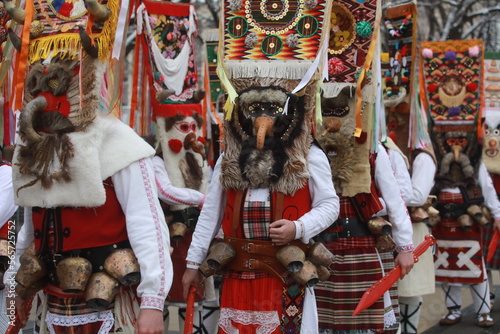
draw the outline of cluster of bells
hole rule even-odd
[[[410,215],[413,222],[422,222],[426,224],[431,228],[437,225],[441,220],[439,212],[434,206],[437,202],[437,197],[431,194],[423,206],[411,208]],[[487,207],[474,204],[467,206],[466,212],[458,217],[457,220],[463,230],[470,230],[475,222],[481,225],[486,225],[491,219],[491,214]]]
[[[120,284],[128,286],[138,283],[140,279],[140,268],[136,257],[130,248],[116,249],[106,258],[103,266],[104,271],[92,273],[92,264],[86,259],[82,257],[67,257],[60,261],[55,268],[60,290],[67,293],[83,293],[86,301],[86,306],[96,311],[102,311],[109,307],[118,293]],[[15,290],[18,296],[25,300],[32,296],[46,285],[48,272],[46,264],[35,251],[34,244],[20,258],[21,265],[15,277],[17,285]]]

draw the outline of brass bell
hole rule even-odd
[[[96,272],[90,277],[89,282],[85,290],[85,294],[86,306],[96,311],[102,311],[108,308],[111,304],[115,297],[118,293],[119,289],[119,282],[112,276],[105,272]]]
[[[479,222],[481,221],[484,215],[483,214],[481,207],[477,205],[470,205],[467,209],[467,213],[475,220],[473,221]]]
[[[457,220],[463,230],[469,230],[471,229],[473,224],[473,220],[471,216],[467,214],[462,214],[464,215],[459,216]]]
[[[303,266],[304,262],[306,258],[304,251],[298,247],[293,245],[288,245],[281,248],[276,254],[277,259],[281,262],[282,265],[286,267],[289,272],[295,273],[301,270]]]
[[[426,223],[428,221],[429,217],[429,216],[428,212],[421,207],[415,207],[410,210],[410,215],[412,222],[418,223],[422,222]]]
[[[397,246],[390,235],[378,235],[380,236],[376,236],[376,248],[381,251],[392,251]]]
[[[233,259],[236,255],[235,249],[230,245],[224,242],[219,242],[211,246],[207,259],[207,263],[209,267],[213,269],[218,270],[222,268]]]
[[[15,276],[15,281],[19,284],[28,289],[29,288],[36,285],[40,281],[44,279],[47,273],[47,269],[45,263],[37,255],[24,252],[20,259],[21,264]]]
[[[86,259],[82,257],[67,257],[60,261],[56,267],[56,271],[57,277],[59,281],[59,286],[64,292],[71,293],[80,293],[84,291],[89,279],[92,272],[92,266],[90,262]]]
[[[368,227],[370,231],[371,232],[376,235],[386,235],[391,233],[392,231],[392,226],[389,222],[384,219],[380,217],[374,217],[368,221]]]
[[[316,267],[313,263],[308,260],[305,260],[302,268],[299,272],[293,273],[293,278],[299,283],[305,286],[306,287],[311,287],[318,283],[319,281],[318,273]]]
[[[124,248],[122,249],[117,249],[106,258],[104,264],[104,268],[110,275],[118,280],[122,284],[126,286],[132,285],[139,282],[141,277],[140,271],[140,267],[137,259],[132,249],[128,248]]]
[[[434,218],[438,216],[439,216],[439,209],[438,211],[435,207],[431,206],[427,208],[427,212],[430,218]]]
[[[441,220],[441,218],[439,214],[435,216],[430,215],[428,222],[427,220],[427,225],[431,228],[432,228],[438,224]]]
[[[46,279],[42,277],[42,279],[36,282],[31,286],[27,288],[21,284],[18,283],[15,288],[15,292],[21,299],[26,300],[31,297],[35,295],[36,293],[44,288],[47,283]]]
[[[217,270],[213,268],[208,265],[208,262],[206,258],[201,264],[198,269],[202,274],[205,278],[212,276],[216,271]]]
[[[8,259],[9,253],[9,249],[8,240],[4,239],[0,239],[0,257],[7,257]]]
[[[319,280],[319,281],[323,282],[328,280],[331,274],[329,269],[327,267],[323,266],[317,266],[317,272]]]
[[[179,241],[183,239],[188,229],[187,225],[181,222],[174,222],[169,225],[169,230],[171,239],[174,241]]]
[[[482,209],[483,214],[488,221],[491,221],[492,219],[491,213],[489,209],[485,206],[483,206]]]
[[[323,266],[328,267],[334,260],[334,255],[325,247],[323,243],[319,242],[315,242],[313,245],[308,248],[307,255],[308,259],[316,265],[319,266]]]

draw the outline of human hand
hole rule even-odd
[[[395,260],[395,264],[397,265],[399,264],[401,268],[401,278],[402,278],[407,274],[410,272],[414,265],[414,259],[413,252],[400,252],[397,256]]]
[[[278,245],[284,245],[294,240],[296,233],[296,227],[294,222],[289,220],[284,219],[280,219],[270,224],[270,235],[272,242]]]
[[[182,279],[183,293],[184,300],[188,301],[187,300],[190,288],[193,284],[195,286],[197,290],[201,291],[200,289],[202,288],[201,284],[202,280],[202,277],[198,269],[195,269],[187,268],[184,274]]]
[[[155,309],[141,309],[139,313],[135,327],[134,334],[164,334],[164,328],[163,315],[161,310]]]
[[[494,227],[500,234],[500,219],[495,219],[494,222]]]

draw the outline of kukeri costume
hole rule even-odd
[[[443,282],[449,314],[441,320],[441,324],[452,324],[460,321],[460,286],[455,283],[471,284],[475,310],[479,316],[478,325],[484,327],[491,326],[493,322],[489,315],[490,309],[488,285],[482,250],[481,229],[488,221],[482,209],[486,206],[497,220],[500,216],[500,204],[495,196],[490,195],[495,193],[486,170],[481,160],[482,148],[478,141],[481,118],[481,79],[483,75],[482,64],[482,42],[475,40],[468,41],[422,42],[422,68],[425,81],[421,81],[427,97],[427,109],[431,119],[430,132],[437,160],[437,172],[433,192],[437,197],[440,220],[433,229],[433,233],[437,240],[438,247],[435,258],[436,281]]]
[[[201,101],[205,93],[198,81],[195,54],[195,42],[198,32],[197,21],[194,5],[154,1],[142,1],[137,9],[138,27],[138,43],[135,49],[149,56],[141,58],[143,63],[141,71],[147,71],[147,86],[150,92],[151,110],[158,129],[159,144],[155,161],[157,176],[157,184],[160,190],[160,199],[167,204],[164,209],[172,239],[172,258],[174,266],[174,279],[173,286],[167,298],[167,303],[179,307],[179,323],[182,328],[184,321],[186,304],[182,295],[182,278],[186,265],[186,256],[207,188],[208,180],[208,166],[205,151],[203,132],[204,122]],[[212,310],[205,310],[211,328],[202,329],[202,317],[197,313],[194,326],[201,332],[205,331],[212,332],[216,329],[217,305],[213,283],[210,279],[206,284],[208,294],[207,298],[212,301]],[[198,291],[196,301],[201,303],[204,298],[204,291]],[[163,161],[164,167],[160,169],[159,160]],[[142,97],[142,91],[137,94]]]
[[[485,72],[484,79],[484,84],[485,106],[484,110],[485,122],[485,133],[482,159],[490,175],[498,197],[500,198],[500,169],[499,165],[500,151],[500,72],[500,53],[489,52],[485,52],[484,67]],[[484,235],[483,250],[484,254],[488,254],[488,248],[495,229],[492,224],[492,227],[487,226],[484,230]],[[488,269],[500,269],[500,248],[497,247],[492,259],[486,265]],[[490,287],[492,282],[490,279]]]
[[[26,207],[24,224],[18,238],[16,253],[16,292],[22,300],[30,299],[39,289],[41,305],[36,331],[40,333],[74,331],[106,333],[119,330],[132,334],[140,308],[162,310],[172,279],[172,266],[169,254],[169,235],[157,196],[151,159],[155,151],[130,128],[114,117],[100,115],[99,100],[101,96],[105,68],[110,57],[115,36],[118,44],[120,33],[116,27],[120,10],[118,1],[64,1],[56,3],[40,0],[26,3],[26,11],[11,7],[12,11],[25,13],[25,24],[32,29],[30,38],[24,35],[20,58],[26,57],[28,70],[19,125],[19,133],[13,163],[13,178],[16,203]],[[40,12],[39,21],[29,16]]]
[[[308,2],[292,1],[277,5],[282,14],[277,15],[271,5],[256,1],[224,2],[222,12],[225,22],[219,47],[219,74],[229,94],[224,125],[224,152],[217,162],[204,206],[199,219],[187,257],[189,268],[203,270],[205,256],[211,261],[216,247],[225,247],[233,252],[234,258],[224,267],[219,328],[221,333],[290,332],[312,333],[317,331],[316,306],[312,289],[306,289],[305,284],[314,284],[318,279],[316,265],[304,260],[308,242],[335,219],[338,212],[338,205],[326,156],[312,142],[311,129],[317,80],[317,64],[324,56],[322,50],[330,2],[321,0]],[[302,269],[291,275],[279,259],[278,253],[288,256],[287,247],[272,245],[269,224],[282,219],[294,224],[296,233],[292,244],[304,255]],[[225,240],[209,250],[210,242],[222,226]],[[303,271],[313,275],[305,280],[298,277]]]
[[[378,197],[382,197],[393,228],[393,238],[399,251],[413,251],[410,220],[395,178],[391,172],[391,166],[385,149],[378,142],[377,129],[373,127],[374,105],[376,98],[376,66],[371,66],[372,62],[379,55],[376,46],[380,19],[381,2],[368,1],[361,5],[354,1],[340,1],[333,5],[334,18],[331,22],[332,35],[330,39],[329,58],[329,80],[323,86],[322,107],[323,121],[317,132],[317,138],[323,148],[329,155],[334,185],[340,198],[340,218],[316,238],[337,256],[330,267],[331,277],[325,282],[318,284],[315,288],[318,304],[320,333],[369,332],[397,329],[397,299],[389,293],[354,318],[352,314],[367,287],[381,278],[385,271],[394,267],[394,260],[391,253],[377,251],[375,235],[369,229],[371,218],[385,207]],[[350,36],[347,40],[339,36]]]
[[[423,207],[426,202],[434,183],[434,177],[436,165],[425,123],[425,117],[418,103],[418,92],[416,83],[415,61],[416,63],[417,12],[415,4],[404,4],[398,6],[387,8],[384,16],[385,36],[388,46],[388,52],[382,55],[382,68],[384,88],[384,103],[386,112],[388,137],[386,146],[390,149],[396,147],[406,161],[406,165],[400,166],[402,173],[411,173],[410,187],[408,195],[403,191],[403,197],[409,209],[412,220],[413,238],[413,245],[419,245],[430,232],[426,223],[429,219],[428,206]],[[435,287],[432,250],[428,249],[419,259],[410,273],[398,282],[398,293],[400,305],[402,332],[407,333],[417,333],[422,295],[434,293]],[[391,158],[393,165],[398,161]],[[395,170],[397,179],[399,172]]]

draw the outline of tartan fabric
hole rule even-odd
[[[103,321],[97,321],[85,323],[84,319],[90,315],[98,313],[86,307],[85,302],[85,296],[82,294],[75,294],[65,293],[61,290],[53,285],[49,285],[45,290],[48,306],[48,312],[49,312],[56,316],[61,316],[70,317],[71,321],[67,321],[68,326],[62,326],[54,325],[55,332],[59,334],[90,333],[110,333],[100,331],[104,324]],[[113,305],[109,308],[112,309]]]
[[[373,237],[361,237],[353,238],[339,239],[347,247],[343,249],[338,247],[340,242],[326,242],[325,246],[335,254],[335,259],[330,267],[331,275],[328,281],[322,282],[315,286],[315,291],[318,309],[319,329],[324,330],[330,330],[334,333],[339,333],[343,331],[366,330],[384,330],[384,303],[382,297],[370,307],[353,318],[352,314],[365,291],[374,283],[382,277],[382,268],[374,244]],[[371,239],[372,247],[361,247],[355,248],[354,245],[366,245],[371,243],[367,239]]]
[[[399,328],[400,313],[399,306],[398,291],[397,282],[392,285],[393,286],[389,289],[389,293],[391,301],[391,306],[385,308],[385,329],[384,334],[396,334]],[[380,257],[383,265],[384,271],[384,275],[386,274],[395,267],[395,260],[394,256],[392,252],[384,251],[386,252],[379,252]],[[390,325],[392,316],[393,313],[396,320],[392,325]]]
[[[483,252],[481,248],[482,242],[482,232],[480,224],[473,224],[471,230],[463,230],[460,225],[455,219],[442,219],[433,229],[432,233],[437,240],[437,251],[434,259],[435,267],[436,281],[441,282],[455,283],[474,284],[483,282],[484,278]],[[438,203],[463,203],[462,193],[440,192],[438,198]]]
[[[250,201],[248,200],[244,203],[242,216],[243,220],[243,225],[244,237],[247,239],[266,240],[270,240],[269,233],[269,227],[271,220],[271,213],[270,202],[269,198],[265,201]],[[248,193],[248,199],[252,198],[251,197],[251,188]]]

